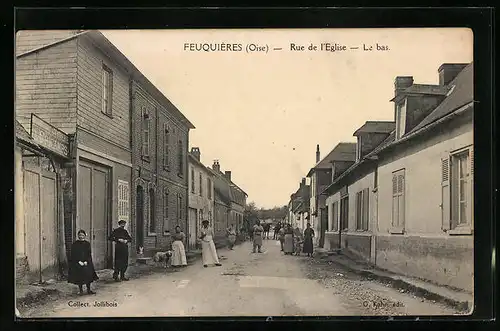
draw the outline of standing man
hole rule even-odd
[[[262,253],[261,246],[262,248],[262,233],[264,232],[264,228],[260,225],[260,220],[257,219],[255,226],[254,224],[253,233],[253,253],[256,253],[256,249],[258,249],[258,253]]]
[[[128,245],[132,240],[131,236],[125,228],[126,221],[121,219],[118,223],[119,227],[113,230],[108,240],[115,242],[114,270],[113,277],[115,281],[128,281],[129,279],[125,277],[125,273],[128,266],[128,258],[129,254],[128,249]],[[118,277],[120,274],[120,280]]]

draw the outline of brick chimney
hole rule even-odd
[[[320,154],[319,145],[318,143],[316,150],[316,163],[319,163],[320,159]]]
[[[225,171],[225,175],[226,179],[229,179],[227,180],[231,181],[231,171]]]
[[[439,85],[444,86],[448,85],[468,64],[459,63],[455,64],[445,63],[440,66],[438,70],[439,76]]]
[[[212,166],[212,169],[218,173],[220,172],[220,165],[218,160],[214,160],[214,162]]]
[[[192,147],[191,150],[191,154],[199,161],[200,161],[201,153],[200,154],[200,149],[197,147]]]
[[[395,88],[395,96],[397,96],[404,90],[409,87],[413,85],[414,79],[413,81],[413,76],[397,76],[395,79],[395,84],[394,82]]]

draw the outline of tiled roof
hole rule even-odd
[[[451,93],[426,117],[411,131],[407,134],[414,132],[451,113],[461,107],[473,101],[473,64],[471,63],[460,72],[454,80],[450,82],[448,86]]]
[[[365,124],[354,132],[353,136],[355,136],[361,133],[387,133],[387,134],[391,132],[395,129],[395,122],[393,121],[367,121]]]
[[[323,169],[331,169],[331,161],[355,161],[356,153],[356,143],[340,142],[334,149],[330,151],[330,153],[319,162],[312,168],[310,170],[307,176],[311,176],[314,170]]]

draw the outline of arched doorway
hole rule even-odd
[[[139,247],[144,247],[144,189],[138,185],[136,195],[136,238],[137,242],[136,247],[136,251],[139,252]]]

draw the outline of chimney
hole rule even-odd
[[[231,181],[231,171],[225,171],[225,175],[226,179],[229,179],[227,180]]]
[[[301,185],[301,187],[306,185],[306,178],[302,178],[302,181],[300,187]]]
[[[191,153],[199,162],[200,160],[200,155],[201,157],[200,149],[197,147],[192,147],[191,149]]]
[[[468,64],[458,63],[460,64],[455,64],[445,63],[440,66],[438,70],[439,76],[439,85],[441,86],[445,86],[449,84]]]
[[[220,172],[220,165],[218,160],[214,160],[214,162],[212,166],[212,169],[218,173]]]
[[[318,143],[316,150],[316,163],[319,163],[320,159],[320,154],[319,145]]]
[[[397,76],[395,79],[395,84],[394,82],[395,88],[395,96],[397,96],[404,90],[409,87],[413,85],[413,76]]]

